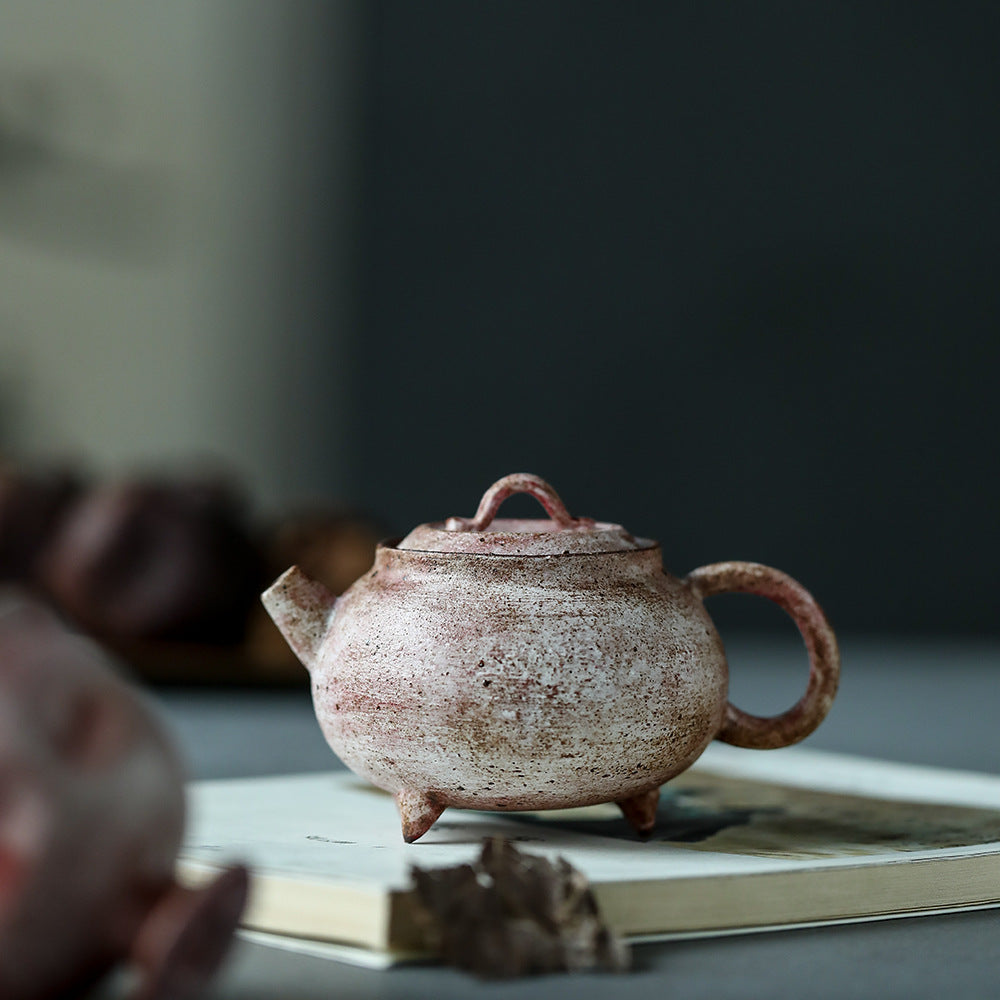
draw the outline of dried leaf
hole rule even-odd
[[[491,979],[564,971],[606,970],[625,971],[629,961],[627,948],[604,924],[585,876],[560,857],[554,863],[545,858],[520,852],[505,838],[486,839],[480,856],[474,863],[439,869],[412,869],[428,945],[441,953],[445,962]]]

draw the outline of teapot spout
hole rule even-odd
[[[313,670],[320,647],[327,633],[329,622],[336,608],[337,599],[326,587],[308,577],[296,566],[291,566],[261,596],[262,603],[289,645],[309,671]]]

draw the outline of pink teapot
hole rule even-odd
[[[571,516],[552,487],[532,474],[514,474],[497,481],[485,494],[474,517],[420,525],[402,540],[380,544],[373,567],[337,599],[293,566],[262,595],[265,606],[311,675],[315,714],[332,749],[350,769],[396,797],[406,842],[424,835],[446,807],[492,810],[537,810],[616,802],[639,834],[652,831],[660,785],[692,765],[713,738],[753,749],[777,748],[802,740],[820,724],[833,702],[840,673],[836,638],[819,605],[800,584],[776,569],[753,563],[726,562],[705,566],[678,580],[664,570],[658,542],[633,536],[619,525]],[[722,643],[702,600],[723,591],[759,594],[777,603],[794,619],[805,641],[811,666],[806,692],[790,710],[774,717],[751,716],[727,702],[728,668]],[[500,504],[514,492],[538,498],[550,520],[495,519]]]

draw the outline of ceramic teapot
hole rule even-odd
[[[424,835],[447,806],[489,810],[536,810],[615,802],[640,835],[653,829],[660,785],[690,766],[714,738],[757,750],[799,742],[816,728],[830,709],[840,674],[836,638],[819,605],[801,585],[777,569],[742,561],[703,566],[681,580],[664,571],[659,543],[632,535],[619,525],[571,516],[553,488],[535,475],[513,474],[488,488],[474,517],[420,525],[403,539],[380,544],[372,568],[337,599],[292,566],[262,596],[269,613],[311,675],[315,712],[328,743],[349,769],[396,796],[406,842]],[[805,641],[811,666],[806,692],[789,711],[773,717],[751,716],[727,702],[728,668],[722,642],[702,602],[707,596],[735,591],[762,595],[777,603],[794,619]],[[543,505],[549,520],[496,519],[499,505],[513,493],[529,493]]]

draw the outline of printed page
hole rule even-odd
[[[632,833],[613,804],[533,814],[511,814],[448,810],[424,837],[411,846],[403,843],[393,798],[347,772],[199,783],[191,787],[191,817],[183,860],[214,866],[239,858],[269,875],[386,890],[408,886],[410,866],[438,867],[471,861],[486,836],[504,836],[535,853],[564,856],[594,882],[646,881],[880,863],[921,858],[993,853],[1000,849],[1000,780],[989,776],[889,764],[795,748],[761,753],[714,744],[693,769],[664,786],[655,834],[643,842]]]

